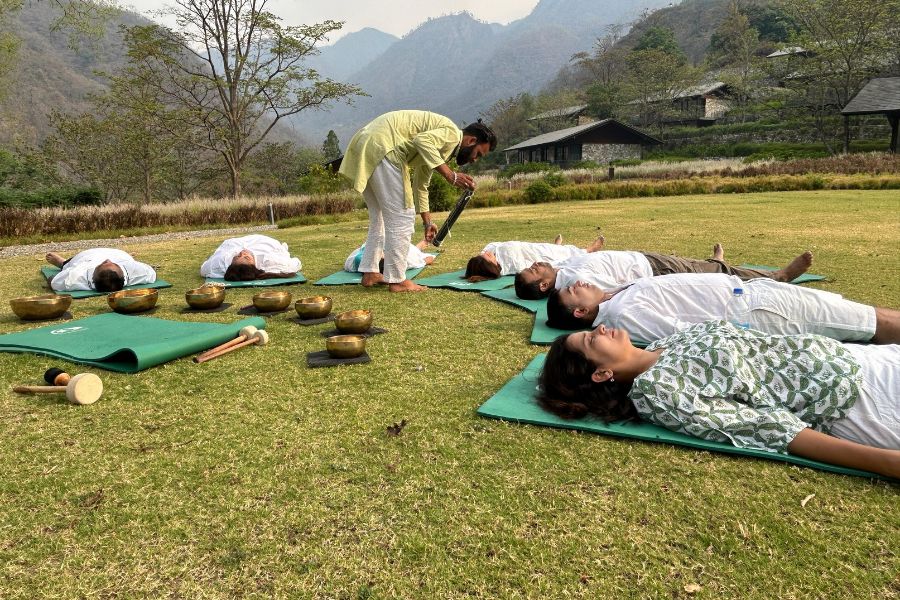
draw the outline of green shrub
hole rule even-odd
[[[319,164],[314,164],[306,174],[298,178],[297,183],[297,189],[304,194],[324,194],[335,193],[346,190],[350,188],[350,183],[348,179]]]
[[[95,205],[101,204],[103,200],[103,194],[95,188],[69,186],[71,187],[58,187],[30,190],[25,190],[0,187],[0,207],[32,208],[47,207],[69,207]]]
[[[547,183],[550,187],[555,188],[559,187],[567,183],[566,179],[560,172],[552,171],[546,174],[542,179],[543,181]]]
[[[519,174],[558,170],[558,167],[545,162],[529,162],[525,163],[517,163],[506,167],[501,170],[498,175],[499,178],[511,178],[515,175]]]
[[[442,176],[436,174],[431,177],[428,188],[428,192],[430,211],[435,212],[449,211],[455,204],[457,196],[457,188],[455,188]]]
[[[547,181],[543,180],[537,180],[525,188],[524,193],[528,202],[532,204],[547,202],[553,198],[554,194],[553,189]]]

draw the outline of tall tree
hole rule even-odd
[[[650,26],[643,34],[634,48],[636,52],[651,50],[657,50],[677,58],[682,62],[686,62],[687,58],[684,52],[678,43],[673,31],[669,28],[658,26]]]
[[[841,109],[859,92],[868,80],[879,73],[890,69],[892,58],[897,52],[900,16],[900,0],[782,0],[782,6],[797,28],[791,43],[803,49],[802,60],[795,61],[789,68],[796,70],[786,80],[795,91],[804,97],[805,109],[814,111],[824,143],[830,148],[829,124],[833,126]],[[848,124],[844,120],[843,135],[843,150],[849,152],[850,132]]]
[[[173,31],[157,26],[138,27],[133,29],[136,42],[134,59],[159,76],[153,78],[167,104],[176,108],[173,132],[177,136],[182,127],[188,132],[200,127],[205,135],[199,146],[221,155],[231,179],[231,195],[236,198],[241,194],[241,171],[247,158],[281,120],[304,110],[326,107],[333,100],[348,100],[363,93],[358,87],[323,78],[313,69],[304,66],[304,59],[317,53],[316,46],[341,27],[342,23],[330,20],[314,25],[282,26],[279,18],[266,10],[267,0],[176,0],[172,11],[181,29]]]
[[[698,82],[700,73],[698,69],[690,67],[683,58],[670,52],[658,49],[633,51],[628,58],[628,78],[623,87],[624,97],[631,99],[629,106],[640,124],[645,127],[656,127],[660,130],[667,118],[677,114],[676,99]]]
[[[746,116],[746,107],[751,97],[761,80],[761,71],[758,67],[759,32],[751,26],[749,17],[744,13],[738,0],[731,0],[726,17],[711,38],[709,60],[712,67],[721,69],[719,77],[730,86],[742,119]]]
[[[329,130],[325,140],[324,140],[321,151],[323,156],[326,161],[331,161],[341,156],[340,144],[337,135],[333,130]]]

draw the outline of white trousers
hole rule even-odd
[[[861,365],[863,384],[860,396],[845,418],[835,421],[831,428],[831,434],[837,437],[876,447],[900,450],[900,345],[868,345],[847,344],[843,346],[850,351]]]
[[[369,225],[365,247],[358,272],[367,273],[379,273],[379,261],[384,258],[384,278],[387,283],[400,283],[406,279],[407,257],[410,241],[414,230],[415,210],[405,206],[403,177],[401,170],[384,158],[376,168],[368,182],[363,194],[369,215]]]

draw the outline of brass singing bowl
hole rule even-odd
[[[203,310],[217,308],[223,303],[225,295],[225,287],[205,284],[197,288],[191,289],[185,292],[185,298],[187,303],[191,308]]]
[[[365,352],[366,338],[360,335],[338,335],[326,338],[326,349],[330,356],[337,358],[354,358],[360,356]]]
[[[286,308],[290,305],[292,298],[291,293],[286,291],[266,291],[254,295],[252,302],[259,312],[273,312],[282,310]]]
[[[303,298],[297,300],[294,306],[300,318],[305,319],[316,319],[325,317],[331,312],[333,303],[332,298],[325,296],[315,296],[311,297]]]
[[[127,314],[136,313],[152,309],[156,305],[158,298],[158,289],[143,289],[121,290],[107,295],[107,301],[111,309],[119,313]]]
[[[59,317],[64,314],[72,302],[72,297],[68,295],[46,294],[35,296],[18,298],[10,300],[10,304],[13,311],[20,319],[27,320],[34,320],[51,319]]]
[[[352,310],[338,314],[335,318],[335,323],[336,327],[340,332],[348,334],[357,334],[366,332],[371,328],[373,320],[373,315],[371,310]]]

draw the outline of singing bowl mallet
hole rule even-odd
[[[249,345],[258,345],[262,346],[268,344],[269,340],[269,336],[267,332],[263,330],[258,330],[248,339],[221,350],[218,352],[195,358],[195,362],[200,363],[216,358],[228,353]]]
[[[202,353],[193,359],[194,363],[204,362],[200,359],[204,359],[225,349],[247,340],[251,338],[259,330],[254,326],[250,325],[242,328],[235,338],[208,350]]]
[[[71,404],[88,405],[99,399],[103,391],[103,382],[97,375],[90,373],[82,373],[72,377],[66,385],[36,386],[17,386],[13,388],[13,392],[30,394],[39,393],[65,393],[67,399]]]

